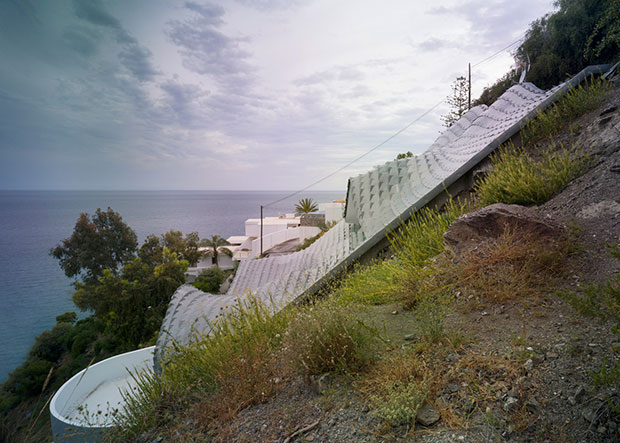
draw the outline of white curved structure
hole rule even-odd
[[[55,443],[92,442],[101,441],[106,430],[113,426],[115,414],[122,410],[124,404],[121,392],[135,388],[135,382],[130,373],[153,369],[153,356],[154,346],[118,355],[99,362],[77,373],[58,390],[52,399],[50,405],[50,410],[53,438]]]

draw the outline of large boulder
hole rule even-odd
[[[530,235],[540,238],[557,238],[561,231],[561,226],[551,220],[542,218],[531,209],[518,205],[510,205],[498,203],[464,215],[455,220],[444,234],[444,238],[447,244],[457,256],[491,239],[499,238],[507,229],[525,235]]]

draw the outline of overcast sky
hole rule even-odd
[[[302,187],[335,170],[396,132],[450,93],[450,83],[459,75],[466,75],[468,62],[478,63],[523,35],[530,22],[552,10],[552,1],[530,0],[419,1],[415,0],[234,0],[208,3],[159,0],[128,1],[62,0],[46,1],[0,0],[0,189],[176,189],[289,190]],[[442,130],[439,116],[448,109],[444,105],[353,167],[320,184],[314,189],[345,190],[347,178],[393,158],[401,151],[423,152]],[[508,50],[472,70],[473,97],[511,67],[513,59]]]

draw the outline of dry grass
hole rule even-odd
[[[563,274],[565,262],[569,249],[568,239],[543,239],[517,231],[506,230],[502,235],[465,254],[449,273],[454,280],[456,288],[467,294],[474,294],[488,302],[500,302],[552,293],[557,278]]]

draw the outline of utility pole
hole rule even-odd
[[[468,63],[468,105],[468,109],[471,109],[471,63]]]
[[[261,205],[260,208],[260,254],[262,257],[263,253],[263,205]]]

